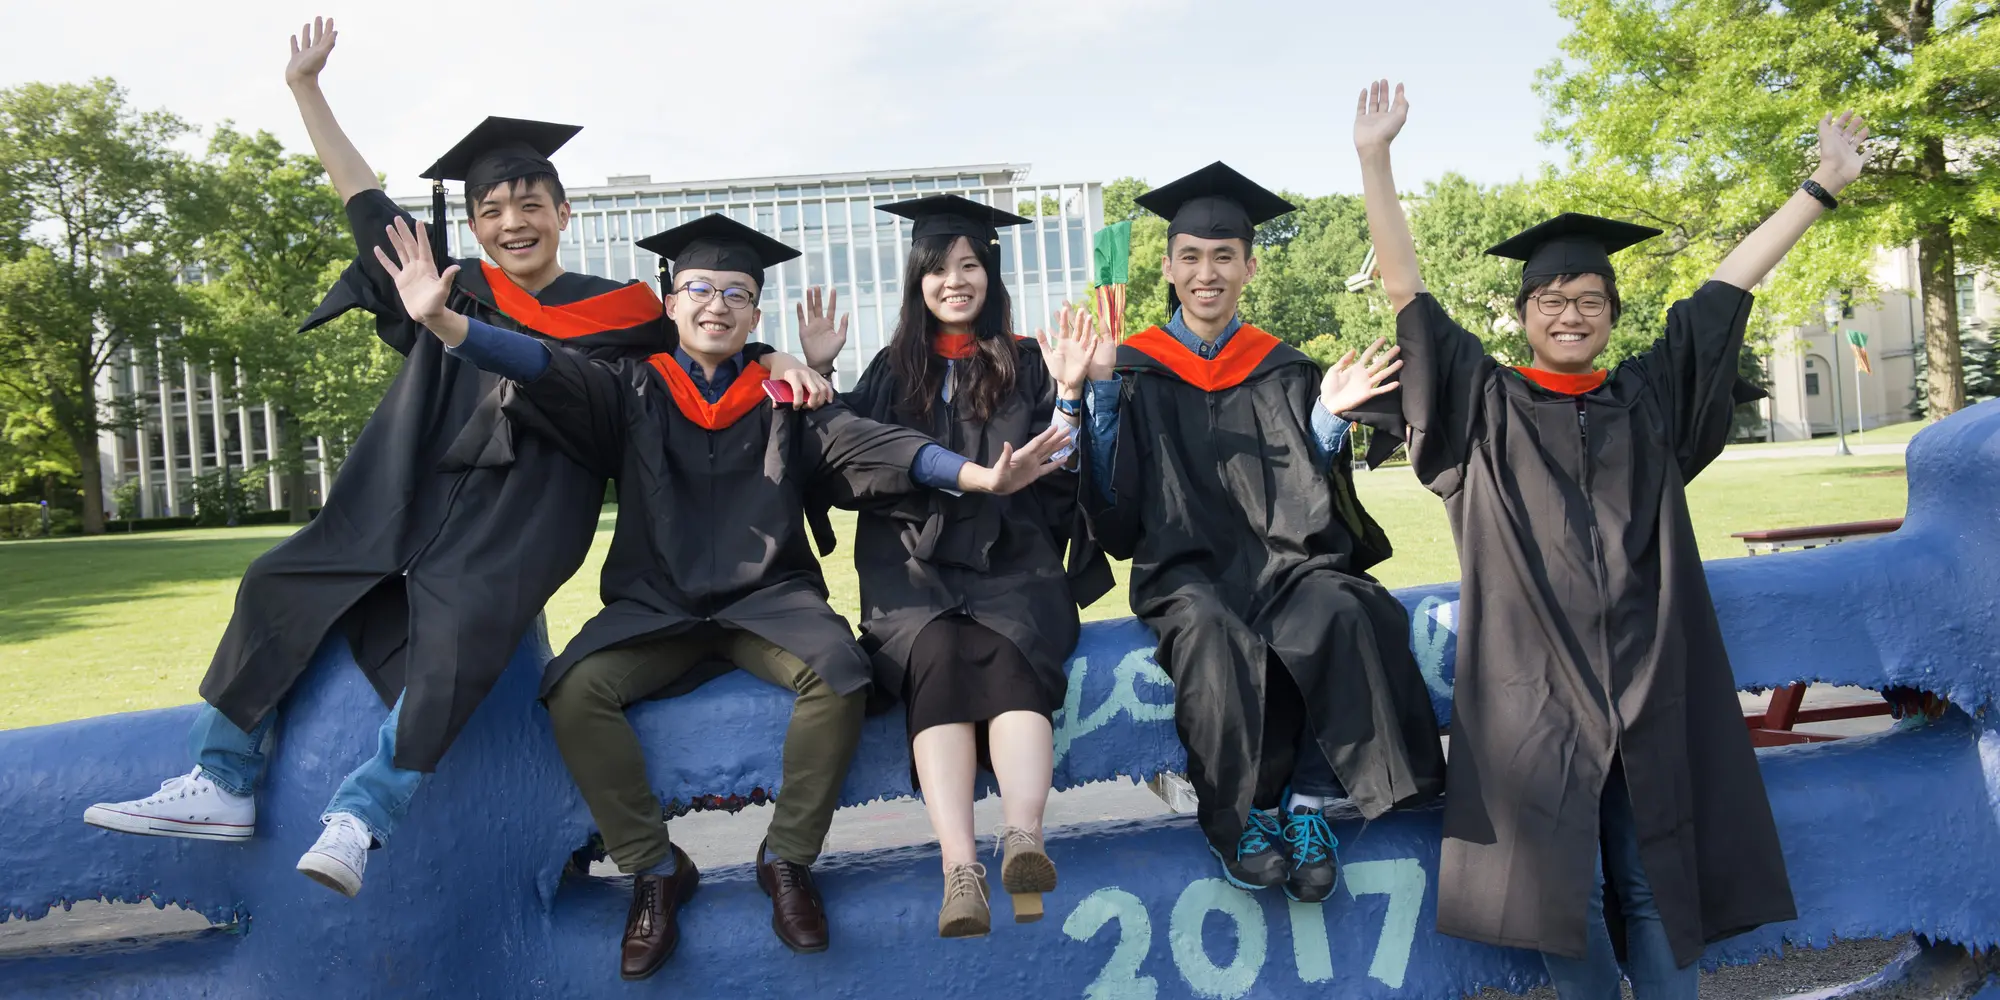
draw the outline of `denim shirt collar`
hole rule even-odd
[[[1219,354],[1243,324],[1239,316],[1233,316],[1222,333],[1212,343],[1205,341],[1191,330],[1183,321],[1181,309],[1176,309],[1165,329],[1190,351],[1205,360],[1211,360]]]

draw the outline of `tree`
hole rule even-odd
[[[190,179],[185,158],[171,148],[188,127],[167,112],[135,112],[114,82],[101,79],[86,85],[29,84],[0,92],[0,214],[10,227],[0,239],[8,255],[0,261],[0,385],[27,399],[47,401],[40,420],[64,440],[75,457],[83,491],[82,522],[86,534],[104,529],[104,490],[97,456],[98,434],[109,416],[97,392],[97,379],[122,347],[173,337],[186,310],[174,260],[181,238],[173,206],[184,197]]]
[[[1876,136],[1873,165],[1787,258],[1763,294],[1763,321],[1810,321],[1830,294],[1871,292],[1870,265],[1877,247],[1916,244],[1930,381],[1926,400],[1931,417],[1945,416],[1965,405],[1953,280],[1958,271],[2000,262],[2000,7],[1988,0],[1558,0],[1557,9],[1574,27],[1561,44],[1566,58],[1545,69],[1537,87],[1550,106],[1544,138],[1562,144],[1574,161],[1565,182],[1565,205],[1661,226],[1670,288],[1681,294],[1695,286],[1723,254],[1780,204],[1810,171],[1813,123],[1825,113],[1851,107],[1864,114]]]
[[[367,317],[355,312],[304,335],[295,331],[354,253],[341,202],[315,157],[287,153],[270,133],[242,134],[225,124],[211,138],[200,200],[190,213],[200,219],[203,235],[192,253],[206,279],[190,290],[197,304],[181,348],[208,364],[241,370],[243,397],[271,403],[278,417],[276,470],[287,479],[293,521],[306,520],[303,444],[308,437],[324,437],[332,450],[355,438],[402,361],[375,336]]]

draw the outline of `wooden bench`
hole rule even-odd
[[[1808,685],[1801,683],[1774,691],[1765,712],[1745,716],[1756,747],[1837,740],[1838,736],[1793,731],[1795,725],[1892,714],[1887,701],[1832,706],[1810,709],[1800,708]],[[1817,548],[1856,538],[1891,533],[1902,527],[1903,517],[1802,527],[1732,532],[1732,536],[1743,540],[1750,555]]]
[[[1890,533],[1899,529],[1904,521],[1902,517],[1886,519],[1825,525],[1735,532],[1732,536],[1743,540],[1750,555],[1773,553],[1790,549],[1807,549],[1821,547],[1850,539]]]

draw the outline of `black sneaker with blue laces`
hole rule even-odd
[[[1275,817],[1261,810],[1252,810],[1237,845],[1234,859],[1226,858],[1211,845],[1210,849],[1222,863],[1226,881],[1240,889],[1254,891],[1285,883],[1290,866],[1283,849],[1282,832]]]
[[[1338,883],[1339,867],[1337,852],[1338,842],[1321,810],[1299,805],[1292,808],[1283,828],[1283,839],[1290,861],[1289,875],[1284,883],[1286,895],[1292,900],[1308,903],[1321,903],[1332,893]]]

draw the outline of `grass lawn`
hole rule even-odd
[[[249,561],[290,532],[288,527],[271,526],[0,543],[0,729],[190,702],[232,606],[238,577]],[[1689,496],[1704,558],[1740,557],[1745,552],[1732,531],[1872,519],[1902,514],[1907,490],[1900,456],[1716,462],[1695,482]],[[1392,588],[1455,579],[1459,572],[1443,507],[1404,467],[1360,475],[1362,498],[1393,539],[1398,554],[1375,571]],[[547,611],[553,641],[560,647],[598,608],[596,577],[611,535],[613,515],[604,515],[587,565],[551,600]],[[852,618],[858,607],[858,587],[844,548],[827,564],[833,607]],[[1117,565],[1118,588],[1084,613],[1087,619],[1126,616],[1125,566]],[[851,539],[850,522],[836,514],[836,527]]]

